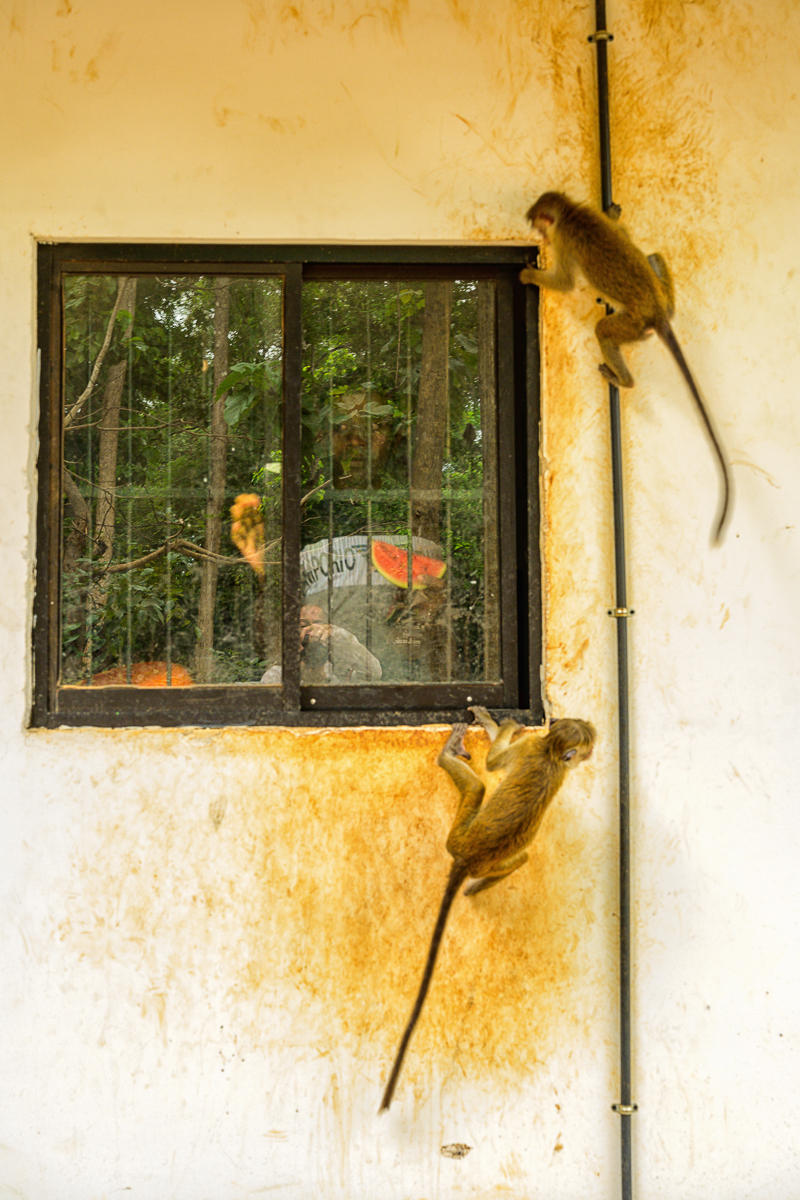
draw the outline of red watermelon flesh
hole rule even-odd
[[[372,558],[375,568],[387,579],[398,587],[404,588],[408,587],[408,552],[400,547],[383,541],[372,541]],[[411,566],[412,588],[417,589],[427,586],[433,580],[441,578],[446,570],[446,563],[421,554],[413,553]]]

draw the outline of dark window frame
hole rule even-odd
[[[34,680],[31,725],[38,727],[81,726],[384,726],[447,723],[463,718],[466,704],[484,704],[494,712],[512,714],[526,723],[540,723],[541,601],[539,549],[539,389],[538,290],[520,285],[517,274],[528,257],[523,247],[416,245],[203,245],[40,243],[38,247],[38,332],[40,387],[36,570],[33,649]],[[279,689],[241,684],[195,685],[187,688],[69,687],[59,686],[60,634],[61,475],[63,348],[62,278],[71,273],[282,275],[284,279],[284,403],[283,686]],[[301,333],[300,304],[303,280],[346,278],[450,278],[489,276],[497,280],[498,466],[500,545],[500,659],[504,674],[501,683],[414,683],[308,688],[299,684],[299,646],[285,631],[296,627],[299,613]]]

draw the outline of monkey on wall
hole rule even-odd
[[[449,911],[461,885],[468,877],[473,880],[464,891],[468,896],[495,885],[527,862],[526,846],[531,842],[550,803],[563,782],[568,769],[586,760],[591,755],[596,735],[591,723],[569,718],[553,721],[546,735],[527,731],[513,719],[504,720],[499,727],[485,708],[477,706],[469,710],[489,734],[490,746],[485,763],[489,770],[503,769],[507,772],[492,797],[483,805],[485,785],[466,760],[463,742],[466,724],[455,725],[437,760],[459,789],[460,802],[445,846],[453,858],[415,1004],[403,1034],[379,1110],[389,1109],[408,1045],[424,1005]]]
[[[546,270],[527,265],[520,273],[521,282],[567,292],[575,286],[576,269],[608,300],[621,309],[600,319],[595,330],[604,361],[598,369],[615,386],[628,389],[634,382],[619,347],[642,339],[654,330],[672,353],[686,381],[714,449],[721,475],[721,497],[712,537],[718,543],[730,512],[731,485],[726,460],[717,434],[669,321],[674,314],[674,287],[667,264],[660,254],[646,255],[632,243],[621,225],[587,206],[576,204],[560,193],[552,192],[542,194],[526,213],[528,219],[555,259]]]

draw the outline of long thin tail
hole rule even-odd
[[[460,862],[453,862],[441,903],[416,1001],[401,1039],[389,1079],[385,1089],[379,1111],[383,1111],[389,1108],[400,1073],[407,1048],[423,1007],[431,981],[439,948],[451,906],[461,884],[468,874]]]
[[[717,457],[721,474],[722,485],[720,506],[711,539],[717,545],[720,541],[724,527],[730,514],[731,502],[731,485],[729,472],[720,441],[674,332],[666,320],[664,326],[656,330],[673,355],[682,373],[694,399]]]

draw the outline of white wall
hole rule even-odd
[[[452,797],[434,764],[442,731],[27,731],[35,482],[35,239],[524,240],[524,209],[545,187],[598,197],[592,4],[355,0],[111,5],[99,0],[7,0],[0,10],[4,46],[0,258],[2,476],[0,910],[4,983],[0,1000],[0,1197],[71,1200],[130,1194],[140,1200],[281,1196],[371,1200],[512,1196],[570,1200],[618,1196],[615,958],[615,645],[606,397],[596,372],[593,296],[547,297],[543,306],[546,679],[552,711],[591,717],[602,735],[595,762],[573,778],[548,819],[527,872],[455,915],[431,999],[391,1115],[374,1113],[436,905]],[[800,1194],[797,923],[800,822],[797,815],[798,595],[800,236],[797,228],[800,12],[794,2],[609,3],[615,193],[635,237],[670,258],[678,290],[677,329],[734,461],[737,507],[722,549],[707,546],[717,486],[713,463],[676,370],[654,342],[631,353],[638,387],[624,398],[630,564],[635,878],[635,1136],[637,1195],[646,1200],[790,1200]],[[440,1154],[451,1141],[473,1147],[461,1161]]]

